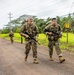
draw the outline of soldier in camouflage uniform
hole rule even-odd
[[[11,30],[9,34],[9,35],[11,43],[13,43],[13,40],[14,34]]]
[[[27,20],[24,20],[22,23],[22,25],[27,23]],[[23,37],[21,35],[21,44],[23,44]]]
[[[48,35],[49,45],[48,43],[49,51],[50,60],[53,61],[52,54],[53,56],[53,46],[55,46],[55,49],[59,58],[60,63],[64,62],[65,60],[66,59],[62,58],[62,54],[59,46],[59,39],[62,35],[61,29],[59,24],[57,24],[56,19],[57,18],[53,18],[52,21],[52,23],[45,27],[44,32],[45,33]],[[57,34],[53,35],[53,32],[58,34],[59,35],[55,35]],[[45,30],[49,30],[49,32],[47,31]]]
[[[22,24],[21,31],[21,35],[25,37],[25,53],[26,57],[25,55],[25,61],[27,61],[27,58],[29,53],[31,49],[32,46],[33,55],[35,65],[36,64],[38,64],[37,55],[37,43],[32,39],[30,39],[28,35],[23,33],[25,31],[30,34],[36,39],[36,37],[38,34],[38,29],[36,25],[34,23],[32,18],[29,18],[28,21],[29,22],[26,22],[23,26]]]

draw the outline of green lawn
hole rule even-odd
[[[14,41],[17,42],[21,42],[21,37],[19,33],[14,33]],[[9,34],[0,34],[0,38],[6,39],[9,40],[10,39],[8,35]]]
[[[68,40],[69,38],[68,43],[67,45],[66,40],[66,33],[63,33],[62,39],[61,37],[60,40],[60,46],[63,50],[64,49],[71,51],[74,51],[74,34],[70,33],[69,34]],[[47,46],[48,44],[47,36],[44,34],[39,34],[38,40],[41,45],[43,45]],[[14,41],[17,42],[21,42],[21,37],[19,33],[15,33],[14,36]],[[9,40],[8,34],[0,34],[0,38],[3,38]],[[23,39],[24,39],[24,38],[23,37]]]

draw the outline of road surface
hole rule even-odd
[[[30,51],[29,57],[27,62],[24,61],[24,44],[19,43],[15,43],[15,41],[13,44],[9,43],[11,42],[4,39],[0,39],[0,75],[74,75],[74,55],[70,54],[66,52],[63,53],[63,57],[64,56],[66,60],[65,62],[61,64],[60,62],[59,64],[58,55],[57,57],[55,50],[54,52],[54,56],[53,54],[54,61],[49,61],[48,48],[49,47],[39,46],[38,47],[38,56],[39,64],[33,64],[33,60],[32,51]]]

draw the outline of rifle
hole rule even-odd
[[[24,31],[23,33],[28,35],[30,38],[31,39],[38,43],[40,46],[40,43],[30,34],[28,32]]]
[[[9,34],[9,38],[10,37],[14,36],[14,34]]]
[[[52,34],[50,35],[57,36],[59,37],[59,33],[55,32],[51,30],[45,29],[44,32],[52,32]]]

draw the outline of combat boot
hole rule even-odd
[[[62,63],[66,60],[65,59],[61,57],[63,56],[59,56],[59,60],[61,64]]]
[[[51,55],[49,59],[51,61],[53,61],[53,59]]]
[[[38,64],[38,61],[36,57],[34,60],[35,65],[36,64]]]
[[[26,61],[27,61],[28,55],[26,55],[24,59]]]

